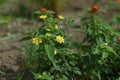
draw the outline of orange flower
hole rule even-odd
[[[95,12],[99,10],[99,7],[95,6],[93,6],[91,10],[93,12]]]
[[[116,0],[116,2],[120,3],[120,0]]]
[[[46,12],[46,9],[45,8],[41,8],[40,11],[42,12]]]
[[[120,36],[118,39],[118,42],[120,42]]]

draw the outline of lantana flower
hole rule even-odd
[[[42,12],[46,12],[46,9],[45,8],[41,8],[40,11]]]
[[[38,18],[43,19],[47,18],[47,16],[46,15],[42,15]]]
[[[91,10],[93,12],[95,12],[99,10],[99,7],[97,6],[93,6]]]
[[[62,20],[65,18],[64,16],[60,15],[58,15],[58,18]]]
[[[55,41],[61,44],[62,43],[64,43],[64,38],[62,36],[58,35],[58,37],[57,35]]]
[[[120,0],[116,0],[116,2],[120,3]]]
[[[34,38],[32,39],[32,43],[33,43],[37,45],[40,43],[42,43],[42,39],[40,38]]]
[[[118,42],[120,42],[120,36],[118,39]]]

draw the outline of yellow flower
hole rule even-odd
[[[41,79],[42,77],[43,76],[39,75],[38,78]]]
[[[58,18],[62,20],[62,19],[66,18],[61,15],[58,15]]]
[[[46,15],[42,15],[41,14],[40,19],[44,19],[48,17]]]
[[[56,23],[55,28],[56,29],[58,29],[58,25]]]
[[[45,35],[49,37],[53,34],[46,33]]]
[[[48,27],[46,30],[47,31],[51,31]]]
[[[42,43],[42,39],[40,38],[34,38],[32,39],[32,43],[33,43],[37,45],[40,43]]]
[[[64,43],[64,38],[62,36],[58,35],[58,37],[57,35],[55,41],[56,41],[61,44],[62,43]]]
[[[57,53],[56,49],[54,49],[54,55],[58,54]]]

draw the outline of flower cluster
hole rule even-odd
[[[45,8],[41,8],[40,11],[44,13],[46,12],[46,9]]]
[[[38,18],[42,19],[46,19],[48,17],[46,15],[42,15]]]
[[[32,39],[32,43],[33,43],[37,45],[40,43],[42,43],[42,39],[40,38],[34,38]]]
[[[64,43],[64,38],[61,36],[60,35],[56,36],[56,40],[55,38],[56,42],[57,42],[61,44],[62,43]]]
[[[78,42],[70,40],[69,36],[67,37],[65,33],[64,27],[68,26],[72,26],[77,28],[81,26],[79,26],[72,23],[73,21],[69,18],[65,18],[64,16],[60,15],[56,17],[53,16],[54,12],[50,11],[48,11],[44,8],[42,8],[37,12],[36,12],[39,17],[39,18],[43,20],[43,22],[40,27],[38,27],[35,31],[31,31],[32,35],[30,35],[26,37],[31,39],[31,40],[30,46],[29,44],[27,49],[26,47],[27,57],[25,62],[26,64],[26,68],[31,70],[33,70],[28,72],[32,72],[33,76],[36,80],[40,79],[41,80],[70,80],[72,79],[77,80],[81,79],[82,80],[104,80],[108,79],[113,80],[113,79],[118,80],[120,75],[119,76],[120,71],[118,71],[119,69],[120,68],[116,66],[119,66],[120,56],[120,45],[117,43],[120,43],[120,33],[116,32],[113,28],[110,27],[115,24],[113,24],[105,22],[101,17],[96,14],[99,10],[100,9],[98,6],[94,5],[89,9],[90,14],[82,19],[80,22],[83,21],[83,25],[79,24],[85,28],[80,27],[82,28],[80,29],[84,34],[82,41]],[[111,74],[115,74],[111,76]],[[118,0],[116,1],[120,1],[120,0]],[[81,65],[78,64],[83,64]],[[118,77],[115,76],[117,75]]]
[[[94,6],[91,8],[91,12],[96,12],[100,9],[99,8],[98,6]]]
[[[58,15],[58,18],[62,20],[66,17],[61,16],[63,15]]]
[[[118,42],[120,42],[120,36],[118,39]]]
[[[47,13],[47,10],[45,8],[41,8],[40,11],[41,13],[42,11],[42,15],[39,16],[40,19],[46,19],[48,17],[46,13]],[[65,17],[61,15],[58,15],[58,18],[61,20],[65,19]]]
[[[116,0],[116,2],[120,3],[120,0]]]
[[[59,43],[60,44],[64,43],[64,38],[62,36],[60,36],[62,34],[56,35],[56,32],[57,32],[57,34],[59,33],[57,31],[61,32],[61,31],[59,31],[60,30],[58,26],[59,25],[59,22],[57,22],[55,21],[53,16],[51,16],[51,13],[49,13],[50,12],[45,9],[45,8],[42,8],[39,11],[40,16],[39,17],[41,19],[45,20],[45,24],[46,26],[45,26],[45,31],[42,32],[46,32],[43,34],[42,35],[46,36],[45,38],[49,38],[49,39],[46,39],[44,40],[45,41],[45,40],[49,40],[50,38],[53,38],[51,40],[53,40]],[[34,43],[34,44],[39,44],[39,43],[42,43],[42,39],[41,38],[34,38],[32,39],[32,43]],[[58,15],[58,19],[61,20],[65,19],[65,17],[61,15]],[[47,22],[50,21],[50,23]],[[50,24],[50,25],[47,25],[47,24]],[[54,25],[53,23],[55,23]],[[54,21],[52,22],[52,21]],[[51,20],[52,19],[52,20]],[[47,23],[47,24],[46,24]],[[40,34],[41,35],[41,34]],[[56,51],[55,51],[56,52]]]

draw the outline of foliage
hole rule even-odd
[[[83,76],[83,80],[118,80],[118,79],[120,75],[119,73],[120,73],[119,69],[120,63],[119,64],[120,56],[120,47],[118,47],[119,45],[118,38],[120,35],[117,30],[116,30],[108,23],[104,21],[101,17],[102,16],[97,16],[97,13],[88,13],[90,14],[86,17],[85,17],[82,19],[83,23],[83,29],[86,35],[86,36],[80,45],[80,47],[82,51],[82,59],[84,63],[80,70],[84,71],[82,72]]]
[[[4,3],[6,0],[0,0],[0,5]]]
[[[80,59],[80,55],[75,52],[74,50],[70,49],[69,44],[70,41],[67,38],[68,35],[65,35],[64,28],[65,27],[69,24],[72,23],[70,19],[66,18],[61,15],[58,15],[58,18],[54,18],[53,13],[55,13],[51,11],[47,11],[43,9],[40,9],[45,11],[39,11],[39,10],[35,12],[37,14],[41,16],[39,18],[43,20],[43,25],[39,27],[35,30],[30,31],[28,36],[22,39],[23,40],[28,40],[26,45],[25,48],[26,53],[25,64],[25,68],[28,69],[28,73],[29,72],[34,76],[29,78],[33,78],[36,80],[40,79],[41,80],[70,80],[74,79],[77,80],[81,74],[81,73],[78,67],[76,66],[79,66]]]
[[[5,24],[9,23],[9,22],[11,18],[8,16],[0,16],[0,24]]]
[[[71,26],[75,25],[72,20],[61,15],[58,15],[56,19],[53,15],[55,13],[44,8],[43,8],[35,12],[39,17],[42,21],[42,25],[34,30],[30,30],[27,34],[29,35],[22,39],[24,42],[26,39],[25,50],[25,61],[23,70],[26,70],[22,73],[22,77],[20,76],[19,80],[27,73],[29,76],[28,80],[80,80],[119,80],[120,78],[120,49],[120,32],[113,27],[117,25],[119,25],[119,15],[116,15],[113,19],[113,23],[106,22],[98,13],[102,11],[98,6],[94,5],[93,6],[90,10],[85,17],[83,17],[81,21],[82,21],[82,27],[76,27],[81,29],[85,35],[82,42],[75,42],[71,41],[68,37],[68,34],[65,33],[64,30],[67,26]],[[98,1],[94,3],[98,3],[100,1]]]

